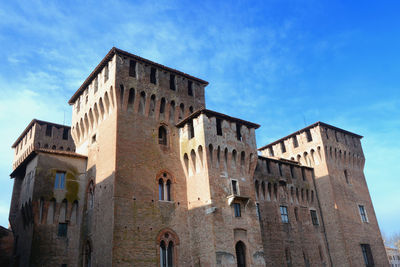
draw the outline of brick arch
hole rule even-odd
[[[156,245],[158,246],[162,240],[166,241],[167,244],[169,241],[173,241],[176,246],[180,244],[180,241],[178,236],[175,231],[170,228],[166,227],[168,228],[164,228],[161,230],[159,232],[156,239]],[[168,234],[168,238],[165,237],[166,234]]]
[[[176,181],[174,175],[172,175],[170,171],[165,169],[161,169],[163,170],[159,171],[155,177],[155,180],[158,184],[159,179],[162,178],[166,181],[167,180],[169,179],[173,183],[177,182]],[[166,177],[164,177],[163,173],[164,175],[165,172],[167,174]]]

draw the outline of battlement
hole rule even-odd
[[[320,163],[322,158],[326,155],[332,158],[336,158],[350,162],[363,161],[363,154],[360,140],[362,136],[353,133],[336,127],[322,122],[318,122],[271,143],[258,149],[263,156],[274,157],[280,157],[292,160],[295,160],[307,166],[314,166]]]
[[[32,152],[36,149],[41,149],[39,148],[47,149],[65,151],[75,151],[75,146],[71,134],[69,126],[62,125],[44,121],[33,119],[17,139],[11,147],[15,149],[13,164],[13,170],[17,168],[19,164],[25,160],[31,152]]]

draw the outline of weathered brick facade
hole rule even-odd
[[[259,125],[205,109],[204,92],[207,82],[123,51],[113,48],[99,64],[69,101],[73,107],[72,128],[65,126],[34,120],[13,145],[16,151],[13,167],[14,188],[10,212],[10,221],[15,239],[14,266],[280,266],[365,266],[361,244],[369,246],[376,266],[388,266],[383,245],[363,173],[364,160],[359,136],[322,123],[318,123],[260,149],[262,156],[257,152],[255,132]],[[359,206],[365,208],[368,218],[366,223],[360,215]],[[293,145],[293,135],[298,137]],[[345,172],[347,181],[342,180]]]

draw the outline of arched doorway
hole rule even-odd
[[[245,249],[245,245],[242,241],[238,241],[240,242],[237,242],[235,248],[236,252],[237,264],[238,267],[246,267],[246,260]]]

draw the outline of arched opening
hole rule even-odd
[[[198,148],[198,154],[200,166],[199,165],[200,169],[203,165],[203,150],[201,144]]]
[[[134,109],[135,93],[135,92],[134,88],[130,88],[128,98],[128,105],[127,110],[129,111],[133,111]]]
[[[92,209],[94,206],[94,185],[92,180],[89,185],[87,195],[88,195],[87,204],[87,209]]]
[[[181,120],[184,116],[184,104],[182,103],[180,104],[179,113],[179,119]]]
[[[158,135],[159,144],[163,145],[167,145],[167,131],[165,127],[164,126],[160,126],[159,128]]]
[[[238,267],[246,267],[246,258],[245,249],[245,245],[242,241],[238,241],[240,242],[237,242],[235,248],[236,252],[237,264]]]
[[[109,97],[107,92],[105,92],[104,99],[105,103],[106,113],[109,114],[111,112],[110,103]]]
[[[152,96],[151,94],[150,103],[149,116],[153,116],[154,115],[155,107],[155,100],[156,98],[154,94]]]
[[[104,114],[105,112],[103,102],[101,97],[99,101],[100,113],[100,118],[102,119],[104,118]],[[83,134],[83,129],[82,131],[82,136]],[[82,130],[82,126],[81,124],[81,128]]]
[[[210,164],[212,167],[213,163],[213,145],[211,144],[209,144],[209,150]]]
[[[255,182],[255,186],[256,200],[260,199],[259,198],[259,183],[257,179]]]
[[[161,97],[160,108],[159,112],[160,114],[160,119],[164,119],[165,117],[165,109],[166,101],[164,97],[162,99]]]
[[[169,180],[167,180],[166,187],[166,199],[167,201],[171,201],[171,181]]]
[[[187,154],[185,152],[184,157],[184,161],[187,174],[189,175],[189,159]]]
[[[171,123],[174,123],[175,121],[175,102],[173,101],[172,100],[170,104],[169,119]]]
[[[232,152],[232,166],[235,170],[236,166],[237,156],[237,151],[234,149]]]
[[[192,169],[193,170],[192,173],[195,173],[196,171],[196,155],[194,150],[192,148],[191,153]]]
[[[146,95],[144,91],[143,90],[140,94],[139,108],[138,111],[139,113],[143,114],[145,113],[145,109]]]
[[[160,178],[158,183],[159,191],[159,200],[164,200],[164,183],[162,178]]]
[[[262,198],[265,199],[265,195],[266,191],[264,190],[266,189],[265,186],[264,180],[261,184],[262,192]]]

